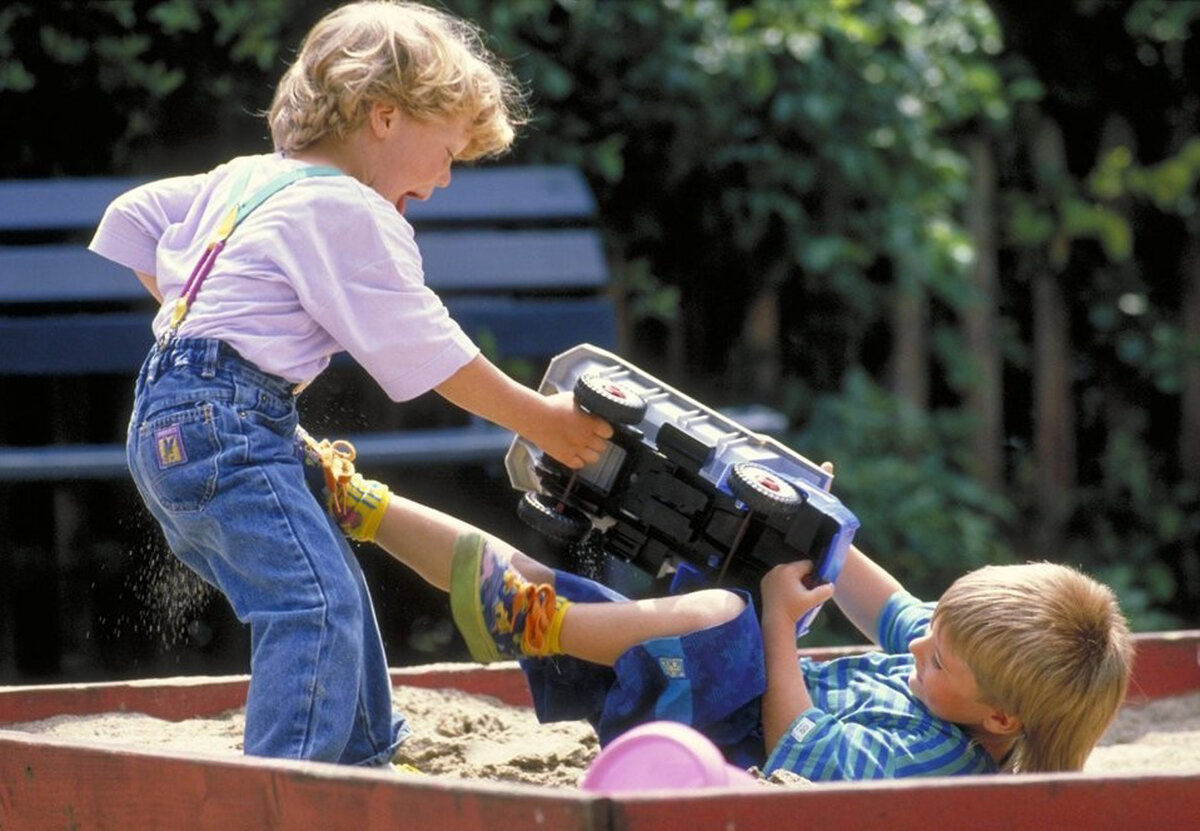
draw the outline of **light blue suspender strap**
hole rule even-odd
[[[169,325],[160,341],[160,346],[165,345],[174,336],[186,315],[212,265],[231,234],[255,209],[272,196],[293,183],[309,177],[344,175],[341,170],[328,166],[309,166],[283,172],[271,179],[246,200],[241,199],[251,172],[251,164],[245,164],[235,183],[230,203],[215,234],[191,273],[174,307]]]
[[[328,166],[311,166],[283,172],[266,183],[247,200],[236,203],[236,215],[233,225],[234,229],[251,213],[264,202],[276,193],[299,180],[312,177],[345,175],[341,170]],[[240,189],[235,194],[235,198],[240,195]],[[244,183],[240,187],[244,189]]]

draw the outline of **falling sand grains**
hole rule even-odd
[[[206,605],[216,597],[216,592],[161,546],[146,546],[140,558],[140,567],[130,576],[129,589],[138,603],[139,610],[137,627],[142,633],[158,637],[165,646],[173,646],[187,639],[198,639],[197,620]]]

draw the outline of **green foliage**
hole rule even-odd
[[[900,578],[911,591],[926,598],[936,598],[958,575],[985,564],[1012,562],[1015,555],[1005,542],[1006,524],[1014,515],[1005,498],[988,492],[963,472],[952,448],[961,445],[962,425],[955,413],[927,414],[908,406],[880,388],[860,371],[850,372],[838,394],[818,397],[804,431],[791,442],[815,460],[833,460],[836,469],[833,491],[854,510],[863,526],[855,539],[862,548]]]
[[[818,340],[825,327],[837,327],[849,343],[860,342],[892,306],[874,273],[903,258],[912,274],[951,305],[963,302],[962,277],[974,254],[957,221],[970,171],[955,146],[954,131],[968,126],[1003,129],[1013,103],[1039,94],[1037,83],[1001,54],[999,27],[983,2],[830,2],[678,0],[644,3],[455,0],[449,7],[478,21],[532,90],[538,119],[517,148],[518,158],[578,163],[591,175],[620,258],[640,262],[633,312],[663,320],[663,301],[675,295],[690,311],[679,318],[689,355],[707,372],[730,372],[741,316],[749,300],[768,284],[822,299],[812,307],[826,323],[814,329],[803,312],[785,315],[785,337],[795,352],[828,366],[815,374],[835,379],[845,368],[844,357]]]
[[[1101,272],[1092,286],[1095,295],[1088,309],[1088,322],[1091,327],[1095,348],[1110,352],[1118,365],[1118,371],[1143,380],[1155,391],[1167,395],[1180,394],[1183,372],[1200,357],[1200,345],[1186,340],[1172,309],[1161,308],[1151,303],[1149,296],[1151,287],[1122,270]]]
[[[167,0],[156,3],[110,2],[76,2],[49,4],[13,3],[0,11],[0,111],[23,129],[0,136],[0,175],[44,175],[57,172],[96,173],[127,167],[136,158],[145,169],[144,149],[186,146],[206,140],[229,140],[220,133],[230,118],[261,107],[270,88],[261,73],[273,71],[286,29],[286,0],[206,0]],[[262,136],[262,128],[247,117],[244,128]],[[218,147],[210,153],[213,162],[223,154]]]
[[[34,78],[17,52],[17,46],[11,34],[12,27],[21,19],[30,15],[30,8],[24,3],[13,3],[0,10],[0,93],[21,94],[29,92],[34,87]]]
[[[1099,160],[1087,181],[1090,191],[1098,199],[1113,203],[1127,196],[1148,200],[1163,213],[1171,213],[1190,220],[1196,218],[1198,183],[1200,179],[1200,137],[1189,138],[1174,155],[1154,165],[1139,165],[1135,163],[1131,150],[1123,145],[1115,147]]]
[[[1070,497],[1075,507],[1059,558],[1080,563],[1113,585],[1137,628],[1170,628],[1200,595],[1200,528],[1196,523],[1196,484],[1179,481],[1178,414],[1187,376],[1200,358],[1200,347],[1186,336],[1179,295],[1187,276],[1188,239],[1200,232],[1197,204],[1200,160],[1194,72],[1189,74],[1187,56],[1200,14],[1199,4],[1136,0],[1118,15],[1131,42],[1117,44],[1129,57],[1119,71],[1140,80],[1121,80],[1135,92],[1131,101],[1106,100],[1104,110],[1083,111],[1078,120],[1104,121],[1106,128],[1100,142],[1076,129],[1074,166],[1088,171],[1081,176],[1043,165],[1033,150],[1029,175],[1005,193],[1005,243],[1027,263],[1023,275],[1047,267],[1065,287],[1075,323],[1071,333],[1078,371],[1072,391],[1078,403],[1076,416],[1080,485]],[[1038,473],[1019,467],[1014,492],[1021,508],[1033,515],[1038,507],[1022,499],[1020,484]],[[1150,90],[1170,106],[1147,106],[1140,98]],[[1089,171],[1080,147],[1096,153]],[[1071,144],[1071,124],[1060,118],[1067,144]],[[1057,101],[1059,108],[1073,105],[1069,95]],[[1095,13],[1107,13],[1116,7],[1095,6]],[[1113,44],[1098,46],[1106,54],[1114,54]]]
[[[1099,576],[1114,585],[1136,628],[1172,628],[1182,621],[1174,614],[1200,593],[1196,483],[1177,480],[1175,436],[1152,423],[1149,413],[1175,410],[1185,377],[1200,357],[1200,345],[1188,341],[1179,308],[1179,275],[1187,266],[1163,244],[1200,233],[1200,139],[1194,114],[1194,82],[1189,84],[1184,54],[1190,34],[1200,17],[1200,5],[1142,0],[1131,4],[1124,20],[1140,64],[1157,73],[1157,84],[1172,84],[1182,96],[1178,111],[1163,114],[1174,134],[1155,160],[1140,160],[1137,147],[1125,139],[1103,149],[1087,176],[1060,184],[1057,207],[1037,214],[1031,209],[1009,227],[1024,245],[1042,246],[1057,234],[1073,245],[1088,240],[1098,243],[1093,267],[1078,297],[1088,327],[1083,335],[1091,377],[1080,393],[1080,425],[1085,434],[1094,433],[1099,452],[1085,463],[1095,470],[1079,487],[1077,517],[1064,556],[1093,566]]]
[[[1132,234],[1128,222],[1119,214],[1101,205],[1090,203],[1077,199],[1066,199],[1062,205],[1061,212],[1064,229],[1070,238],[1094,238],[1099,242],[1110,259],[1116,261],[1124,260],[1130,256],[1132,248]]]
[[[639,321],[654,321],[670,325],[678,319],[680,312],[680,301],[678,289],[674,287],[665,285],[655,279],[645,259],[638,259],[618,266],[614,275],[615,280],[626,295],[630,314]]]
[[[1086,517],[1086,530],[1071,537],[1064,551],[1056,553],[1055,559],[1080,564],[1113,588],[1120,598],[1123,610],[1136,630],[1177,629],[1183,621],[1176,615],[1166,611],[1181,594],[1193,595],[1200,581],[1194,562],[1189,563],[1179,555],[1200,533],[1196,483],[1167,483],[1162,463],[1145,441],[1146,413],[1130,404],[1120,404],[1120,425],[1109,437],[1099,463],[1105,473],[1096,484],[1081,489],[1081,515]],[[1180,585],[1181,579],[1192,585]]]
[[[1139,59],[1148,66],[1162,61],[1176,77],[1186,75],[1185,52],[1192,27],[1200,17],[1200,4],[1193,2],[1178,2],[1174,0],[1136,0],[1130,6],[1125,18],[1125,26],[1136,45]]]

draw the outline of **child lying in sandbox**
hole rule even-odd
[[[1134,651],[1126,624],[1111,590],[1072,568],[1048,563],[986,567],[959,578],[936,604],[917,601],[896,579],[856,548],[851,549],[837,585],[806,586],[811,564],[805,561],[774,567],[763,580],[761,624],[747,595],[715,588],[669,597],[631,601],[591,580],[547,567],[459,520],[392,494],[385,486],[352,473],[348,459],[305,437],[312,479],[332,488],[325,496],[343,530],[357,539],[374,541],[433,585],[449,592],[456,624],[477,661],[521,658],[539,720],[589,720],[604,745],[638,724],[661,718],[687,723],[705,733],[735,765],[790,772],[812,781],[1003,772],[1079,771],[1125,698]],[[810,609],[830,598],[880,650],[827,662],[796,659],[795,622]]]

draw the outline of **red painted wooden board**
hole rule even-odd
[[[442,777],[403,776],[393,773],[312,763],[234,758],[226,760],[79,746],[8,733],[0,739],[0,829],[69,829],[73,831],[189,831],[264,831],[272,828],[293,831],[365,831],[369,829],[440,831],[454,829],[559,829],[569,831],[607,828],[607,809],[601,800],[578,791],[480,782],[467,785]]]
[[[612,828],[624,831],[657,831],[680,828],[689,831],[824,829],[831,831],[1048,831],[1196,831],[1200,826],[1200,775],[1112,776],[1101,777],[1078,774],[912,779],[878,783],[832,783],[800,788],[774,789],[768,793],[726,790],[687,794],[630,796],[612,801]]]
[[[822,827],[842,831],[958,828],[1051,829],[1200,829],[1200,774],[996,776],[817,785],[800,789],[771,788],[635,795],[607,799],[572,790],[392,774],[311,763],[238,758],[218,759],[179,753],[133,751],[55,740],[2,729],[4,724],[68,714],[135,711],[170,719],[213,715],[243,704],[247,680],[238,677],[173,679],[127,683],[0,688],[0,829],[130,829],[329,829],[539,829],[624,829],[634,831]],[[1200,690],[1200,631],[1139,635],[1131,704]],[[494,696],[513,705],[530,701],[521,673],[513,666],[438,665],[393,671],[396,684],[451,688]],[[811,650],[805,653],[821,658],[853,650]]]

